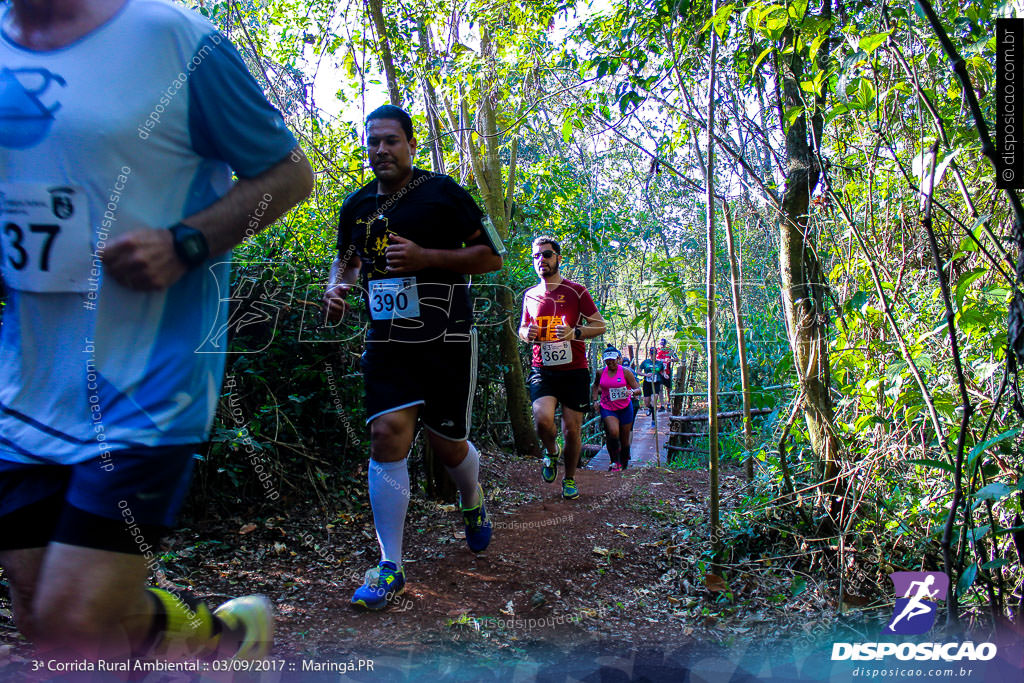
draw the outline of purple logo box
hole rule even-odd
[[[924,633],[931,629],[936,619],[937,607],[935,601],[946,599],[949,586],[948,576],[942,572],[895,572],[890,575],[894,588],[896,598],[892,618],[882,633],[891,634],[915,635]]]

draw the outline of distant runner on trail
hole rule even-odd
[[[662,338],[655,357],[656,360],[662,362],[662,369],[658,376],[658,383],[654,390],[661,398],[661,388],[665,386],[666,392],[666,397],[665,402],[661,404],[661,410],[668,410],[671,397],[672,381],[672,363],[679,360],[674,351],[667,346],[667,340]]]
[[[450,177],[412,168],[417,143],[409,114],[397,106],[385,105],[368,114],[365,136],[369,163],[376,179],[348,197],[342,205],[338,231],[338,251],[324,298],[328,320],[339,320],[349,307],[346,297],[360,275],[371,322],[361,363],[365,386],[365,405],[371,436],[371,458],[368,470],[369,495],[381,554],[377,575],[355,591],[350,603],[363,609],[380,610],[405,589],[405,575],[402,563],[402,541],[411,486],[406,461],[419,415],[431,444],[458,488],[468,547],[475,553],[487,548],[492,533],[479,480],[480,454],[468,440],[473,396],[477,374],[477,338],[465,276],[498,270],[503,264],[478,207],[469,194]]]
[[[561,403],[565,473],[562,483],[562,496],[568,500],[579,496],[575,478],[581,446],[582,417],[589,407],[589,371],[583,339],[597,337],[605,332],[606,325],[586,287],[563,278],[560,273],[561,251],[559,242],[552,236],[540,236],[533,241],[533,264],[541,282],[525,292],[519,335],[524,342],[533,343],[532,371],[528,381],[533,407],[534,420],[541,440],[546,450],[541,475],[544,482],[553,483],[556,477],[558,456],[554,418],[556,406]]]
[[[595,406],[600,412],[605,430],[607,446],[611,463],[610,470],[616,472],[626,469],[629,463],[634,415],[632,396],[640,392],[640,387],[631,370],[619,364],[620,353],[615,348],[608,348],[603,355],[605,367],[598,370],[592,388],[592,395]]]
[[[657,390],[659,379],[663,370],[663,366],[662,362],[655,359],[656,353],[656,349],[652,346],[648,352],[648,356],[639,366],[639,370],[643,379],[642,391],[647,412],[651,419],[651,426],[655,425],[656,418],[652,401],[652,397]]]

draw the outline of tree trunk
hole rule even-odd
[[[430,137],[430,150],[433,170],[438,173],[446,173],[445,168],[437,96],[431,80],[431,72],[424,66],[422,73],[422,84],[424,95],[426,115]],[[425,62],[429,63],[433,53],[432,42],[429,27],[426,23],[425,19],[421,17],[418,26],[419,40],[422,56]]]
[[[540,457],[538,438],[532,419],[532,410],[523,375],[522,363],[519,353],[520,342],[517,332],[519,318],[518,313],[518,302],[513,298],[512,291],[507,288],[500,288],[499,300],[503,309],[511,314],[509,324],[502,325],[499,339],[503,366],[507,369],[504,374],[504,382],[506,394],[506,405],[513,436],[516,452]]]
[[[712,29],[709,60],[710,64],[708,103],[706,192],[707,247],[706,282],[707,314],[708,394],[709,428],[708,436],[710,471],[710,508],[711,542],[713,557],[717,559],[721,544],[721,536],[719,512],[718,386],[715,268],[716,236],[714,221],[715,198],[714,193],[714,153],[716,60],[718,45],[718,34]],[[712,13],[717,3],[712,2]]]
[[[501,240],[507,240],[510,226],[512,198],[514,194],[517,144],[514,140],[506,183],[502,181],[502,171],[499,153],[499,137],[495,111],[490,93],[485,90],[481,93],[479,131],[484,142],[483,150],[471,138],[467,138],[469,155],[487,212]],[[507,271],[503,269],[499,281],[507,287],[500,288],[499,300],[510,317],[508,323],[501,326],[500,339],[508,413],[517,452],[539,456],[538,439],[532,419],[532,409],[525,387],[522,364],[519,354],[518,321],[518,307],[508,286]],[[494,58],[489,31],[481,29],[481,52],[489,66]]]
[[[736,329],[743,401],[744,419],[744,447],[747,452],[747,457],[745,461],[745,473],[749,482],[753,477],[753,462],[751,452],[753,442],[750,410],[751,406],[750,385],[745,343],[745,332],[741,304],[741,297],[740,278],[729,205],[723,200],[723,215],[725,223],[733,304],[733,313]]]
[[[383,0],[367,0],[368,9],[378,38],[379,56],[382,62],[386,77],[388,90],[391,102],[394,106],[402,106],[402,100],[399,88],[397,74],[387,32],[386,24],[383,12]]]
[[[828,330],[829,318],[825,304],[824,275],[808,236],[810,196],[820,177],[820,170],[809,139],[806,114],[801,113],[786,132],[786,177],[779,223],[781,288],[788,335],[800,387],[805,396],[804,413],[812,446],[817,456],[822,480],[830,480],[838,474],[838,445],[832,428],[833,408],[830,393],[830,373],[828,353]],[[794,50],[780,62],[780,67],[785,109],[805,106],[800,90],[803,62],[799,52]],[[815,121],[814,142],[820,139],[819,121]],[[829,3],[825,1],[821,14],[831,16]],[[795,37],[789,32],[786,40],[792,45]]]

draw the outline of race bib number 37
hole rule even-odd
[[[87,199],[80,188],[39,183],[0,183],[0,271],[7,286],[17,290],[48,293],[88,291],[88,280],[93,260]]]
[[[383,320],[416,318],[421,314],[415,277],[395,278],[370,281],[369,302],[370,315],[373,320]]]
[[[544,343],[540,346],[541,359],[544,366],[555,366],[567,364],[572,360],[572,354],[569,340],[560,342]]]

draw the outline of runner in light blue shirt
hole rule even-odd
[[[204,606],[193,609],[167,590],[143,590],[154,552],[186,494],[195,445],[207,439],[222,384],[225,339],[206,340],[227,314],[216,285],[229,277],[230,248],[272,221],[308,194],[313,180],[309,165],[278,111],[269,104],[230,42],[202,17],[164,0],[15,0],[0,20],[0,275],[6,299],[0,327],[0,553],[20,628],[35,642],[83,656],[170,651],[176,630],[197,624],[193,637],[219,655],[257,656],[267,649],[272,624],[265,598],[233,601],[212,616]]]

